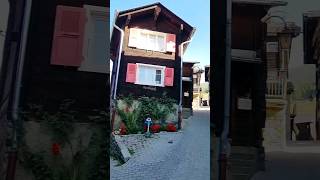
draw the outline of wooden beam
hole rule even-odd
[[[120,15],[119,17],[121,17],[133,14],[137,13],[142,12],[156,8],[158,6],[153,6],[146,8],[133,11],[126,13]]]
[[[156,7],[154,13],[154,22],[156,22],[158,18],[161,11],[161,8],[160,7]]]
[[[128,26],[131,20],[131,14],[129,14],[126,19],[125,26]]]

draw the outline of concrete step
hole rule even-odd
[[[230,174],[232,178],[232,180],[249,180],[257,170],[258,164],[257,160],[258,158],[258,151],[257,149],[253,147],[239,146],[232,146],[231,153],[229,161]]]

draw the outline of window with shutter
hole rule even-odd
[[[162,87],[164,86],[164,82],[165,66],[154,65],[148,64],[137,63],[136,70],[136,80],[135,84],[153,86],[158,86]]]
[[[109,9],[105,7],[94,6],[90,5],[84,5],[84,7],[86,14],[87,21],[85,25],[85,34],[84,39],[83,52],[84,60],[78,70],[83,71],[90,72],[105,73],[109,73],[109,63],[108,65],[109,57],[109,25]]]
[[[175,52],[176,44],[176,38],[175,34],[167,34],[166,39],[166,51],[169,52]]]
[[[174,78],[174,68],[166,68],[165,71],[165,86],[173,86]]]
[[[136,73],[137,65],[132,63],[128,63],[127,66],[126,82],[131,83],[135,83],[136,81]]]
[[[82,49],[84,32],[85,16],[85,12],[83,8],[73,7],[64,6],[58,5],[56,9],[56,13],[55,26],[53,40],[52,49],[51,64],[56,65],[72,66],[79,67],[83,59],[82,53]]]
[[[166,33],[159,32],[155,31],[145,30],[147,29],[130,28],[129,39],[129,41],[128,46],[140,49],[155,51],[162,52],[166,52]]]

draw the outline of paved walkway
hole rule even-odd
[[[165,179],[170,180],[210,180],[210,131],[209,127],[210,127],[209,111],[194,111],[194,115],[182,132],[179,132],[174,135],[169,133],[162,134],[160,138],[152,144],[142,153],[134,155],[128,162],[121,166],[115,167],[111,167],[111,180],[120,180],[124,179],[129,180],[161,180]],[[168,143],[171,139],[174,143]]]
[[[304,153],[299,153],[277,152],[270,152],[266,154],[266,172],[259,172],[250,180],[284,180],[282,179],[291,180],[320,180],[320,173],[319,169],[320,163],[320,154]]]

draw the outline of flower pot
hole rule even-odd
[[[170,123],[170,124],[167,125],[167,131],[170,132],[176,132],[177,130],[176,126],[175,125]]]
[[[150,128],[150,129],[152,133],[156,133],[160,132],[160,130],[161,126],[158,124],[154,124],[156,125],[152,125]]]

